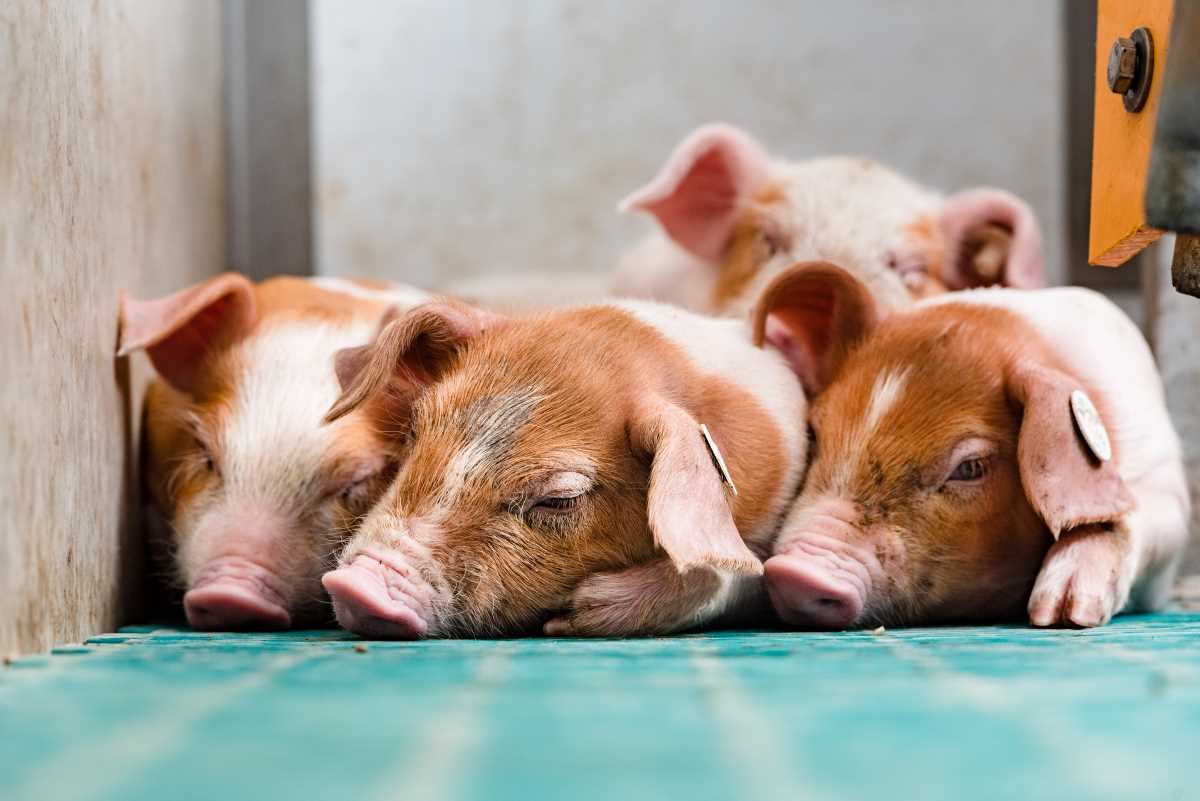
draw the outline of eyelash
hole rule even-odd
[[[552,497],[546,498],[541,500],[531,508],[534,510],[541,509],[548,510],[552,512],[565,512],[574,509],[579,503],[582,497],[580,494],[579,496],[561,497],[560,498]]]

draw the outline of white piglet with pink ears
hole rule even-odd
[[[1007,191],[983,187],[945,196],[918,185],[881,164],[863,158],[833,157],[794,162],[773,159],[753,139],[733,126],[719,123],[699,127],[674,150],[656,177],[622,201],[621,208],[653,214],[663,230],[635,246],[620,261],[610,287],[614,294],[657,299],[703,313],[743,317],[772,278],[797,261],[827,260],[855,274],[885,306],[902,308],[915,299],[951,290],[992,284],[1026,288],[1043,286],[1041,239],[1036,219],[1028,205]]]

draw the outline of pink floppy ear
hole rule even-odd
[[[1076,429],[1069,398],[1081,385],[1067,374],[1026,359],[1019,362],[1009,373],[1008,392],[1024,409],[1018,441],[1018,461],[1021,480],[1028,500],[1056,538],[1063,532],[1087,524],[1112,523],[1132,509],[1133,499],[1117,470],[1113,460],[1101,461],[1094,456]]]
[[[194,392],[197,368],[215,345],[232,341],[246,334],[257,321],[253,285],[245,276],[235,273],[224,273],[204,282],[159,299],[144,301],[135,299],[122,292],[119,299],[119,335],[117,357],[125,356],[139,349],[145,349],[158,373],[175,388],[184,392]]]
[[[678,245],[704,261],[715,262],[722,257],[734,228],[737,212],[744,202],[767,182],[770,171],[769,157],[761,147],[737,128],[724,123],[713,123],[698,128],[679,145],[653,180],[624,199],[619,205],[620,210],[638,209],[653,214],[666,232]]]
[[[762,563],[746,546],[735,525],[718,470],[703,440],[698,422],[681,408],[656,396],[642,405],[630,426],[630,438],[636,448],[653,456],[647,505],[649,525],[656,543],[667,555],[681,574],[698,567],[722,569],[748,575],[762,574]]]
[[[809,395],[819,393],[829,384],[848,352],[878,325],[884,314],[865,285],[848,272],[828,262],[805,262],[793,265],[772,280],[760,297],[752,314],[753,337],[757,347],[768,341],[786,356]]]
[[[420,388],[435,381],[462,346],[504,318],[454,301],[440,300],[425,303],[391,319],[385,318],[382,329],[374,342],[366,346],[344,349],[335,355],[335,368],[344,391],[326,415],[326,422],[332,422],[352,412],[371,399],[389,392],[407,401],[413,388]]]
[[[996,284],[1019,288],[1037,288],[1045,285],[1040,228],[1032,209],[1021,199],[1005,191],[989,188],[978,188],[956,194],[947,199],[942,209],[939,222],[947,244],[947,252],[942,271],[942,280],[951,290]]]

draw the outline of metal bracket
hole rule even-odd
[[[1172,263],[1172,284],[1177,291],[1196,297],[1200,297],[1200,236],[1177,235]]]
[[[1200,235],[1200,0],[1177,0],[1166,62],[1146,185],[1145,202],[1146,220],[1152,227],[1195,236]],[[1185,248],[1177,245],[1176,259]]]

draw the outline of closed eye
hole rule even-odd
[[[583,497],[581,493],[580,495],[561,497],[548,497],[540,499],[531,507],[531,510],[538,511],[544,511],[554,513],[569,511],[577,507]]]
[[[220,473],[217,463],[212,450],[205,442],[198,437],[195,437],[195,444],[199,451],[199,457],[198,461],[204,472],[219,475]]]
[[[367,491],[371,476],[354,481],[341,489],[339,496],[343,501],[351,501],[360,499]]]
[[[514,506],[514,511],[526,517],[527,522],[536,523],[540,521],[558,525],[577,513],[588,495],[594,488],[593,479],[584,473],[571,470],[562,470],[543,477],[531,483]]]

